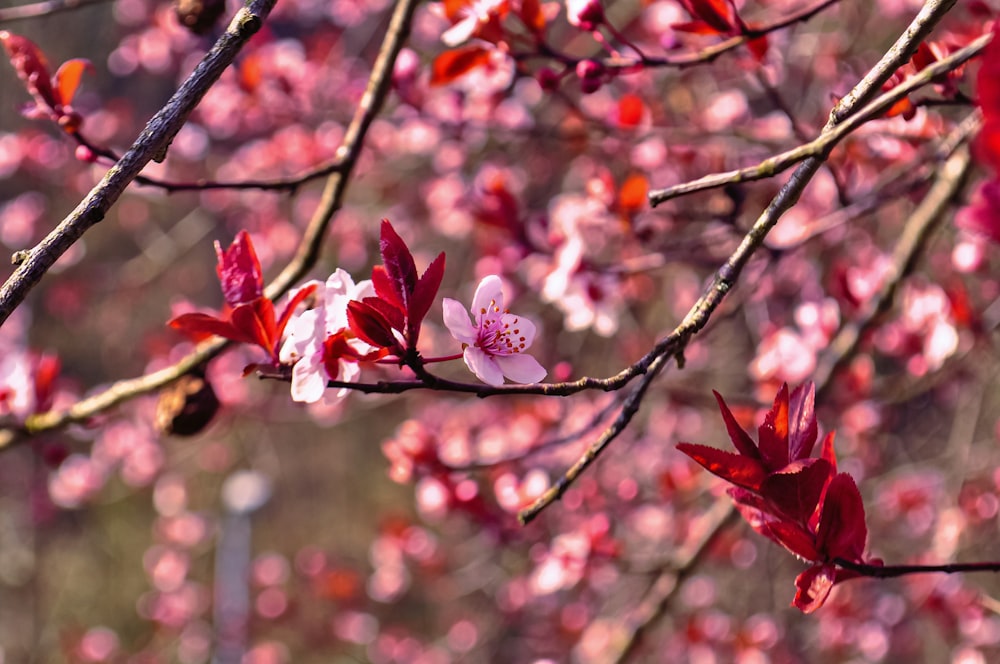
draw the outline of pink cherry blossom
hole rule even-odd
[[[466,345],[463,356],[467,366],[483,382],[493,385],[503,385],[505,377],[515,382],[530,383],[542,381],[547,372],[534,358],[523,352],[532,345],[535,334],[535,326],[531,321],[510,313],[504,306],[501,279],[495,275],[489,275],[482,280],[476,290],[471,308],[475,324],[471,324],[463,306],[458,301],[447,298],[443,300],[444,322],[454,338]]]
[[[375,295],[370,279],[355,284],[348,272],[338,268],[325,283],[309,282],[304,288],[316,283],[317,306],[293,317],[287,326],[288,333],[280,351],[281,363],[294,363],[291,385],[292,400],[308,403],[316,403],[324,396],[328,379],[355,382],[361,373],[357,363],[340,360],[338,376],[329,376],[324,366],[323,355],[323,344],[327,337],[347,328],[347,302]],[[359,352],[366,353],[373,349],[367,344],[357,339],[348,342]],[[335,398],[341,398],[347,394],[346,388],[337,391]],[[289,294],[294,298],[296,290]]]

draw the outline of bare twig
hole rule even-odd
[[[277,0],[252,0],[239,10],[224,33],[168,102],[150,121],[129,150],[77,207],[41,242],[29,251],[16,253],[14,261],[21,263],[0,289],[0,325],[2,325],[52,265],[88,230],[103,219],[106,213],[146,164],[155,156],[163,153],[204,95],[233,61],[244,44],[258,31]]]
[[[692,181],[650,192],[648,196],[651,205],[655,206],[668,200],[692,193],[739,183],[769,178],[810,157],[828,154],[838,143],[865,123],[879,118],[897,101],[916,89],[932,82],[934,78],[961,65],[982,51],[992,38],[992,33],[987,33],[962,49],[926,68],[908,79],[902,84],[883,94],[844,122],[827,128],[814,140],[764,160],[754,166],[708,175]]]
[[[817,399],[821,399],[832,384],[832,379],[836,372],[844,366],[857,350],[864,333],[876,323],[881,315],[888,310],[902,281],[913,269],[933,233],[945,218],[944,212],[962,189],[972,163],[969,149],[963,146],[939,169],[937,179],[918,207],[912,214],[894,250],[890,265],[884,277],[884,282],[878,294],[868,302],[856,320],[842,324],[834,338],[830,341],[827,352],[814,373],[814,381],[822,387],[817,389]]]
[[[366,89],[338,152],[338,158],[343,159],[344,167],[329,178],[321,201],[301,241],[296,255],[286,268],[266,288],[267,297],[275,299],[301,279],[318,258],[321,240],[335,212],[339,207],[368,130],[380,110],[389,86],[393,64],[407,37],[416,0],[400,0],[397,4]],[[8,429],[0,430],[0,450],[29,435],[61,428],[73,423],[83,422],[127,400],[155,391],[174,381],[221,352],[230,342],[215,338],[202,344],[193,352],[174,365],[144,376],[120,381],[64,410],[38,414],[29,418],[23,430]]]
[[[724,526],[734,520],[732,505],[723,497],[713,509],[711,520],[715,525],[694,542],[688,555],[675,560],[672,569],[666,570],[654,582],[636,608],[623,618],[612,642],[614,650],[601,653],[602,661],[624,662],[631,656],[648,627],[664,613],[678,586],[679,579],[688,574],[696,567],[705,548]],[[706,323],[710,314],[732,286],[746,262],[781,215],[795,203],[811,177],[816,173],[823,161],[823,155],[815,155],[802,162],[751,229],[737,250],[717,273],[710,288],[689,313],[681,327],[688,325],[694,332]],[[954,0],[929,0],[877,66],[887,79],[908,57],[911,51],[933,28],[954,4]],[[884,81],[866,76],[849,96],[853,101],[843,108],[843,114],[831,117],[828,127],[837,123],[837,117],[845,117],[850,114],[852,104],[862,103],[867,88],[877,89]],[[941,178],[952,177],[955,171],[942,169]],[[916,252],[924,245],[919,243],[912,245]],[[938,215],[947,207],[943,203]],[[962,177],[957,182],[960,188]]]
[[[0,9],[0,24],[41,17],[73,10],[92,5],[110,3],[112,0],[43,0],[45,1]]]

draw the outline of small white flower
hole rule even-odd
[[[316,283],[317,306],[293,317],[288,323],[286,338],[281,348],[279,358],[282,363],[295,363],[292,372],[291,393],[293,400],[308,403],[315,403],[324,396],[328,380],[334,379],[347,382],[355,382],[360,375],[360,369],[356,362],[340,360],[338,376],[329,376],[324,366],[323,345],[326,338],[347,328],[347,305],[349,301],[375,295],[371,280],[365,280],[355,284],[348,273],[338,268],[325,283],[312,282],[305,284],[304,288]],[[363,354],[372,350],[369,345],[354,338],[349,344]],[[345,396],[348,390],[342,389],[335,394],[337,398]],[[289,295],[294,298],[296,290]]]

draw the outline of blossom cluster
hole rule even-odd
[[[291,365],[291,396],[296,402],[315,403],[325,397],[328,381],[347,383],[359,381],[362,363],[393,362],[400,365],[425,362],[416,349],[421,327],[439,288],[444,270],[444,253],[440,254],[419,277],[409,249],[387,220],[382,222],[380,246],[383,264],[372,269],[372,278],[355,283],[349,273],[339,268],[324,282],[312,281],[292,291],[280,317],[276,318],[273,301],[265,296],[262,270],[248,233],[242,231],[226,251],[217,243],[218,274],[228,307],[221,317],[203,313],[186,313],[171,320],[169,325],[197,338],[213,335],[258,346],[267,352],[272,365]],[[484,382],[497,387],[507,379],[522,383],[540,382],[548,372],[526,352],[534,340],[536,327],[530,320],[513,314],[505,307],[500,277],[491,274],[481,281],[471,302],[472,323],[459,301],[444,298],[444,324],[464,348],[462,356],[470,371]],[[349,388],[341,386],[330,399],[345,397]]]

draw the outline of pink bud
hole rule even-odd
[[[602,77],[605,71],[603,65],[599,62],[595,60],[581,60],[576,67],[576,74],[580,80],[581,90],[584,94],[589,94],[594,92],[602,86]]]
[[[544,67],[537,72],[536,79],[542,89],[547,92],[552,92],[557,90],[559,86],[561,78],[554,70]]]
[[[98,157],[90,148],[84,145],[78,145],[75,151],[75,158],[79,161],[86,163],[96,163]]]
[[[567,17],[570,24],[583,30],[588,31],[595,30],[597,26],[603,22],[604,16],[603,8],[599,0],[567,0]]]

